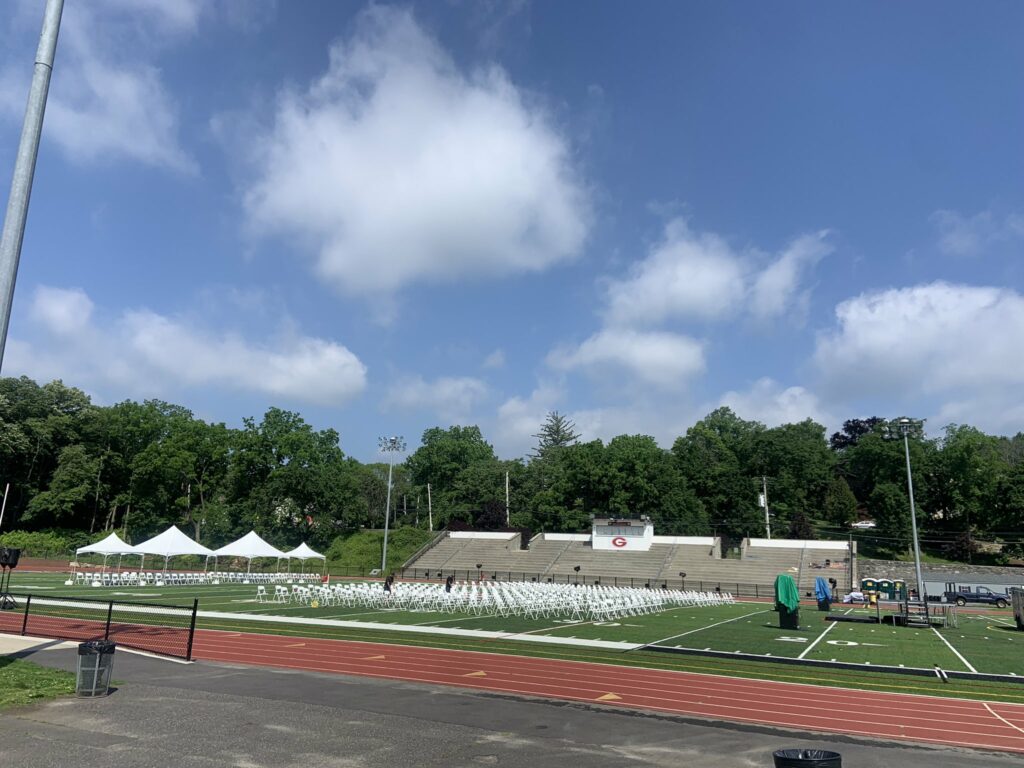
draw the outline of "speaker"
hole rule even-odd
[[[12,569],[17,567],[20,556],[20,549],[16,548],[7,548],[7,566]]]
[[[9,551],[7,547],[0,547],[0,568],[4,568],[8,567],[9,561]]]

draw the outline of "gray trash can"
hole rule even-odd
[[[804,749],[786,749],[774,751],[773,756],[775,768],[841,768],[842,763],[840,754],[832,751]]]
[[[94,697],[107,695],[112,676],[114,654],[116,647],[115,642],[104,640],[95,640],[79,644],[77,660],[76,695],[80,697]]]

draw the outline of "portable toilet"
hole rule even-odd
[[[907,588],[905,580],[899,579],[895,579],[893,583],[894,585],[894,589],[895,599],[899,601],[907,601]]]
[[[861,592],[866,594],[871,593],[877,593],[878,589],[878,580],[871,578],[862,578],[861,583]]]
[[[889,579],[879,579],[877,582],[877,590],[881,599],[891,600],[895,600],[894,587],[894,582]]]

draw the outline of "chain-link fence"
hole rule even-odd
[[[129,648],[190,660],[195,629],[198,599],[190,606],[43,596],[28,594],[14,594],[16,609],[0,612],[0,631],[65,640],[81,641],[107,639]]]

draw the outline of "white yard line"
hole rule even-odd
[[[798,660],[803,658],[833,629],[840,623],[833,621],[801,654],[796,657]],[[844,615],[848,615],[853,609],[848,609]]]
[[[990,707],[988,703],[982,702],[984,707],[993,715],[1007,725],[1012,728],[1019,732],[1024,733],[1024,729],[1023,729],[1012,723],[1007,720],[1003,717],[997,713]]]
[[[755,615],[768,612],[771,609],[764,609],[729,619],[704,626],[679,634],[649,643],[646,645],[657,645],[675,639],[708,629]]]
[[[977,673],[977,670],[968,662],[966,658],[959,653],[934,627],[930,627],[936,635],[972,673]]]

